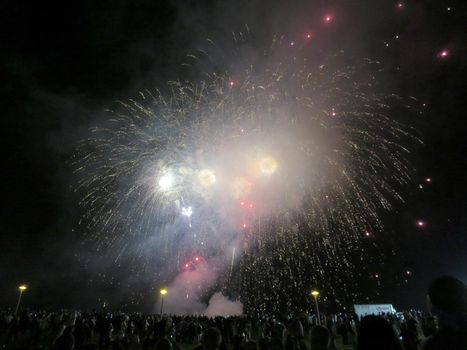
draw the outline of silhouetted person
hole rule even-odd
[[[418,348],[419,343],[417,327],[417,323],[414,319],[409,319],[407,323],[403,325],[400,335],[402,339],[402,343],[404,348],[404,350],[417,350]]]
[[[256,342],[252,341],[247,341],[249,342],[246,342],[243,348],[243,350],[258,350],[258,346],[257,346]]]
[[[268,344],[269,346],[268,342],[266,338],[261,338],[258,343],[259,350],[268,350]]]
[[[304,341],[304,330],[302,325],[299,319],[294,319],[289,322],[287,329],[287,334],[285,346],[286,350],[299,350],[306,349]]]
[[[384,318],[377,316],[370,315],[362,318],[357,334],[357,350],[402,350],[402,346],[391,324]]]
[[[467,349],[467,286],[459,280],[449,276],[442,276],[434,280],[429,286],[427,298],[429,310],[438,319],[439,330],[429,338],[427,340],[422,348],[425,350],[450,349],[449,350]]]
[[[283,324],[279,322],[277,322],[272,325],[271,330],[271,338],[267,348],[270,350],[278,350],[283,349],[283,339],[285,328]]]
[[[54,350],[73,350],[74,348],[74,344],[73,327],[71,326],[67,326],[64,330],[62,334],[56,339],[55,343]]]
[[[234,350],[239,350],[241,347],[243,343],[243,339],[242,335],[238,334],[236,335],[234,335],[231,342],[232,348]]]
[[[327,350],[330,342],[330,334],[329,330],[325,327],[321,326],[314,326],[311,330],[311,340],[310,342],[311,346],[311,350]]]
[[[436,321],[434,316],[431,316],[433,315],[425,317],[422,321],[422,327],[423,335],[427,338],[431,336],[436,333],[437,329]]]
[[[158,350],[171,350],[172,348],[172,343],[166,338],[161,338],[157,343],[155,349]]]
[[[222,339],[220,331],[216,328],[210,328],[203,332],[203,333],[201,337],[201,347],[199,347],[199,349],[206,350],[218,350],[220,346]]]
[[[348,329],[346,323],[342,322],[338,329],[338,331],[341,335],[342,337],[342,341],[344,345],[348,345],[349,340],[348,337]]]
[[[188,341],[191,345],[194,341],[196,336],[196,326],[194,322],[192,321],[191,321],[188,326]]]
[[[355,346],[356,340],[356,335],[351,323],[349,322],[346,323],[347,333],[347,337],[348,343],[346,344],[353,346],[351,347]]]

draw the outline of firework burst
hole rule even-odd
[[[294,51],[278,37],[267,51],[256,50],[255,60],[245,47],[243,35],[237,35],[233,63],[220,68],[209,49],[189,56],[185,67],[194,70],[200,66],[206,67],[200,80],[171,82],[160,90],[142,92],[140,98],[119,103],[105,124],[91,130],[91,136],[79,145],[74,165],[80,180],[77,189],[82,196],[81,204],[85,211],[82,220],[100,246],[108,247],[120,254],[125,250],[154,264],[154,251],[166,269],[159,278],[166,279],[183,263],[183,252],[201,247],[207,259],[235,245],[241,246],[243,260],[220,283],[224,285],[236,283],[243,298],[261,300],[261,304],[247,304],[247,309],[265,311],[277,308],[289,288],[300,289],[303,296],[297,305],[302,305],[311,283],[331,286],[325,277],[351,267],[365,255],[361,242],[365,237],[364,232],[382,233],[381,210],[390,210],[395,201],[401,201],[400,188],[410,180],[411,169],[407,160],[408,148],[415,139],[413,131],[393,115],[394,106],[405,106],[404,101],[381,88],[381,68],[377,62],[361,60],[352,64],[344,63],[344,53],[317,62],[309,57],[307,47]],[[260,280],[269,282],[267,290],[274,291],[272,296],[259,295],[253,286]],[[186,207],[190,209],[188,230],[186,220]],[[291,307],[295,300],[286,300],[287,307]]]

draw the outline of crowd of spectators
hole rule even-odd
[[[23,311],[15,315],[7,311],[0,314],[0,345],[5,349],[92,350],[96,349],[135,350],[155,349],[159,350],[182,349],[211,350],[225,349],[244,350],[337,350],[336,341],[343,349],[366,350],[454,350],[467,349],[467,286],[452,277],[441,277],[432,282],[428,291],[429,313],[409,312],[402,315],[370,315],[359,319],[352,315],[322,315],[321,319],[303,315],[282,320],[273,318],[240,316],[234,317],[222,317],[154,315],[88,312],[39,312]]]

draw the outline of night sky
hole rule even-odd
[[[400,95],[416,97],[424,106],[415,126],[425,144],[413,150],[411,160],[417,170],[413,185],[405,194],[406,201],[388,218],[387,227],[392,237],[396,254],[381,270],[376,288],[380,289],[380,302],[390,302],[401,308],[423,307],[424,291],[430,280],[439,274],[452,274],[467,283],[466,187],[467,153],[465,111],[467,106],[466,77],[467,11],[465,1],[384,1],[380,0],[314,1],[242,1],[126,1],[119,0],[65,3],[8,1],[2,4],[1,34],[2,102],[2,188],[0,276],[0,306],[12,306],[17,296],[17,286],[24,281],[31,286],[24,301],[30,307],[96,307],[94,293],[87,282],[96,278],[94,270],[83,263],[83,255],[92,254],[76,224],[80,215],[70,160],[78,141],[87,136],[89,128],[107,116],[102,112],[116,100],[135,96],[140,90],[162,86],[166,81],[179,78],[182,58],[208,38],[222,42],[247,24],[260,42],[265,43],[275,34],[284,34],[292,38],[311,31],[316,52],[325,54],[343,50],[351,56],[376,58],[386,67],[398,68],[402,74],[386,84]],[[333,19],[325,24],[327,14]]]

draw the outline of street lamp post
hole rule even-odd
[[[20,304],[23,292],[27,289],[27,286],[25,285],[21,285],[18,287],[19,291],[19,295],[15,311],[15,315],[17,314]]]
[[[167,289],[163,288],[160,290],[161,298],[161,302],[160,315],[162,315],[163,311],[164,300],[164,296],[168,293]]]
[[[317,300],[320,293],[316,290],[312,290],[311,294],[314,298],[316,311],[317,313],[317,317],[318,325],[321,325],[320,316],[319,308],[318,306],[318,302]]]

